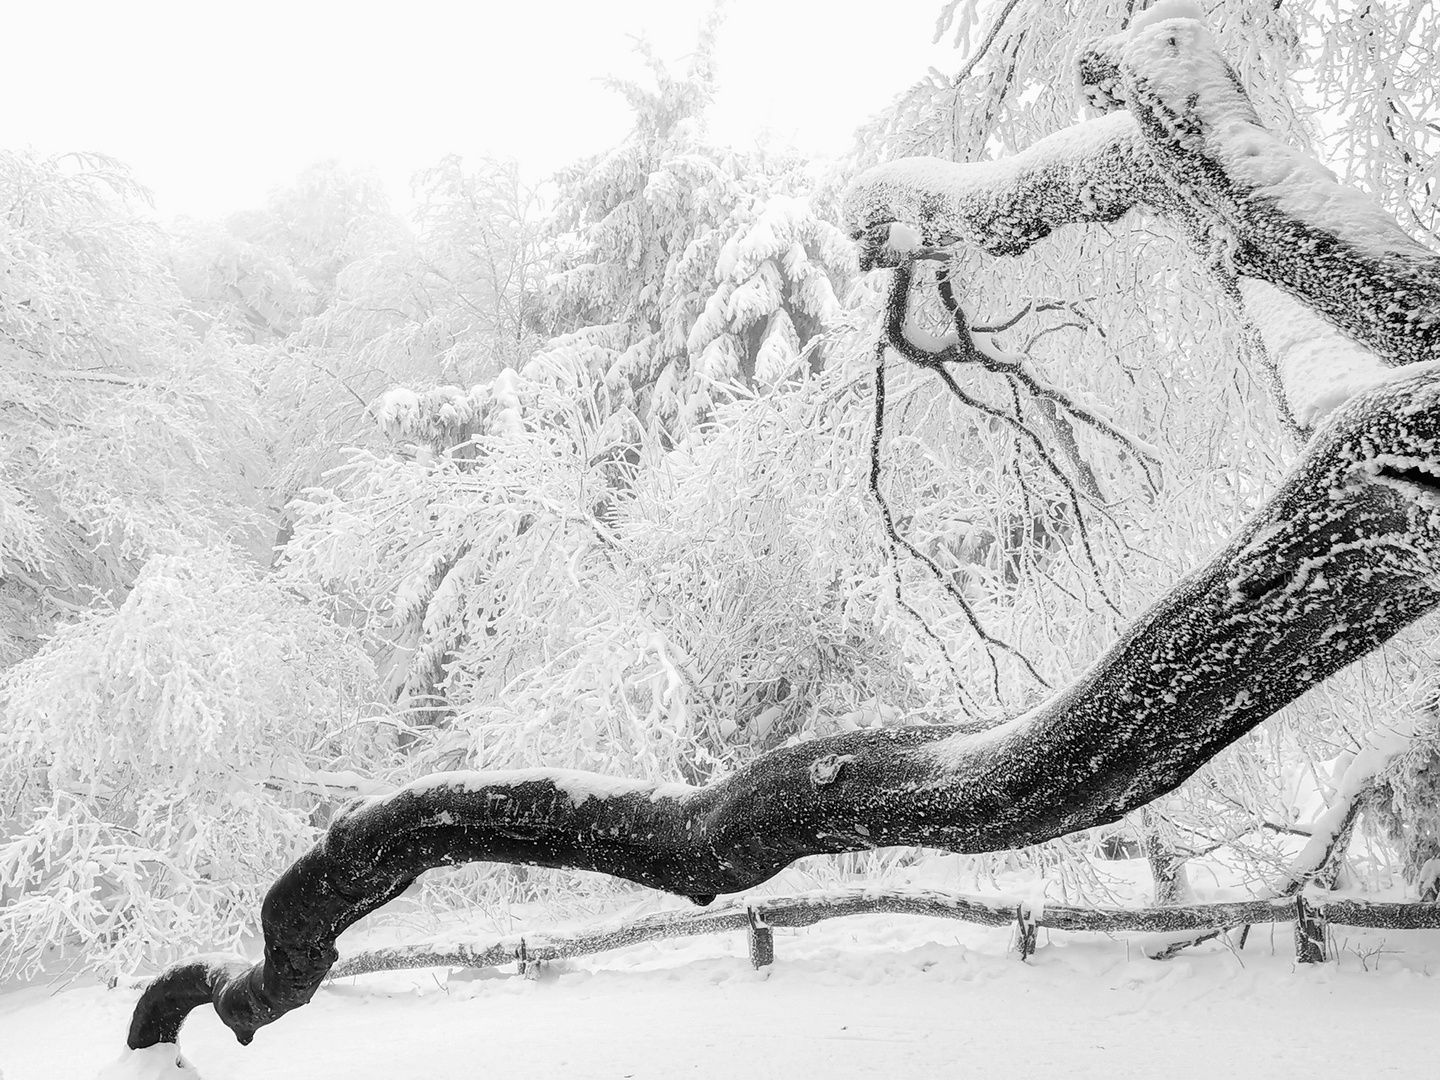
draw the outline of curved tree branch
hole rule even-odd
[[[996,255],[1017,254],[1063,225],[1111,221],[1142,205],[1180,222],[1191,232],[1206,233],[1233,272],[1308,305],[1346,336],[1350,350],[1389,366],[1440,359],[1440,257],[1407,235],[1389,215],[1362,193],[1338,183],[1330,171],[1265,128],[1203,23],[1189,17],[1166,18],[1158,7],[1156,17],[1096,46],[1082,59],[1081,76],[1094,104],[1122,110],[1074,126],[1000,162],[960,164],[929,159],[907,159],[880,165],[858,176],[847,193],[845,207],[855,237],[863,242],[863,266],[892,266],[913,251],[967,244]],[[1282,370],[1286,396],[1308,400],[1316,368],[1327,371],[1362,358],[1327,355]],[[1262,291],[1242,288],[1247,304],[1276,302]],[[1270,316],[1261,325],[1267,335],[1276,328]],[[1282,321],[1296,318],[1292,305]]]
[[[1019,255],[1062,225],[1113,222],[1141,204],[1165,203],[1173,199],[1154,165],[1139,127],[1128,113],[1121,112],[1091,120],[1044,138],[1026,150],[1001,161],[962,164],[927,158],[906,158],[874,167],[857,176],[846,192],[843,211],[861,245],[861,270],[894,266],[917,250],[967,245],[994,255]]]
[[[1189,17],[1166,18],[1159,9],[1156,18],[1095,46],[1082,65],[1082,78],[1112,106],[1123,104],[1135,121],[1163,179],[1175,194],[1175,204],[1189,206],[1203,219],[1225,230],[1234,243],[1229,253],[1235,271],[1277,287],[1308,304],[1387,363],[1401,364],[1434,359],[1440,352],[1440,257],[1409,236],[1388,213],[1362,192],[1339,183],[1332,172],[1264,127],[1238,76],[1218,50],[1204,23]]]
[[[175,1040],[186,1013],[209,1001],[241,1040],[310,999],[335,959],[334,938],[354,921],[392,899],[427,869],[479,859],[601,871],[708,903],[715,895],[756,886],[800,856],[907,843],[972,852],[1018,847],[1110,821],[1172,789],[1213,755],[1312,686],[1355,660],[1440,603],[1440,377],[1424,372],[1369,391],[1340,410],[1316,437],[1280,491],[1218,556],[1159,601],[1077,682],[1025,716],[984,732],[941,726],[860,731],[780,749],[703,788],[661,787],[553,770],[440,774],[355,805],[271,887],[262,910],[266,957],[248,970],[197,962],[171,969],[151,984],[137,1005],[128,1041],[136,1048]]]
[[[658,787],[560,771],[443,774],[359,803],[275,883],[262,906],[265,958],[249,967],[198,961],[172,968],[152,983],[136,1006],[129,1037],[133,1049],[174,1041],[189,1010],[208,1001],[244,1043],[261,1027],[309,1000],[335,959],[335,936],[431,868],[480,859],[598,870],[708,903],[716,894],[755,886],[802,855],[916,843],[970,853],[1026,845],[1110,821],[1164,793],[1269,715],[1440,604],[1440,369],[1423,364],[1374,377],[1326,417],[1279,490],[1220,553],[1161,598],[1076,682],[1024,716],[989,730],[943,726],[853,732],[775,751],[703,788]],[[1259,127],[1198,23],[1159,12],[1139,17],[1131,34],[1107,52],[1131,112],[1090,121],[997,164],[895,163],[862,175],[846,200],[869,265],[896,265],[926,248],[966,242],[995,253],[1017,253],[1062,224],[1113,220],[1139,203],[1199,215],[1229,235],[1235,268],[1309,304],[1387,365],[1434,358],[1440,315],[1440,258],[1389,231],[1381,232],[1309,164],[1301,177],[1307,198],[1294,200],[1276,170],[1293,166]],[[1309,361],[1293,365],[1286,395]]]

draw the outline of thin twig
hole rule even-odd
[[[952,81],[952,87],[957,87],[967,79],[992,46],[1004,24],[1020,0],[1008,0],[1006,6],[1001,10],[986,37],[964,65]]]
[[[980,401],[964,391],[944,364],[947,359],[960,359],[960,353],[952,346],[933,354],[905,339],[904,328],[912,270],[907,264],[895,268],[888,306],[886,333],[890,346],[917,365],[933,371],[956,399],[971,408],[996,418],[1010,426],[1024,439],[1053,476],[1066,490],[1075,513],[1077,532],[1098,591],[1106,604],[1116,615],[1123,615],[1104,587],[1081,505],[1080,496],[1069,476],[1056,464],[1041,440],[1027,425],[1003,411]],[[962,329],[962,341],[969,342]]]
[[[948,274],[942,272],[937,278],[937,290],[959,333],[959,344],[943,351],[941,355],[954,351],[954,355],[944,357],[959,362],[974,362],[988,370],[1009,375],[1021,381],[1035,397],[1048,399],[1061,406],[1078,419],[1120,442],[1135,454],[1152,488],[1158,490],[1148,465],[1160,463],[1148,448],[1141,447],[1131,436],[1070,397],[1061,390],[1039,380],[1020,361],[1008,361],[989,355],[974,345],[972,335],[978,331],[967,324],[966,316],[955,295]],[[1018,318],[1006,325],[1013,325]]]
[[[873,426],[870,451],[869,490],[879,506],[886,534],[891,563],[895,571],[894,599],[897,605],[914,619],[924,633],[936,645],[951,671],[964,706],[963,698],[969,697],[957,667],[947,648],[935,632],[913,607],[904,600],[902,593],[899,560],[895,549],[897,544],[905,547],[909,553],[925,562],[944,584],[948,584],[931,560],[898,534],[889,505],[880,488],[881,454],[884,421],[885,389],[884,367],[886,346],[883,338],[877,342],[876,352]],[[972,628],[984,640],[988,639],[963,596],[957,598]],[[1000,697],[998,667],[987,649],[986,656],[990,663],[996,698]]]
[[[880,459],[880,434],[883,421],[884,389],[883,371],[886,337],[882,337],[876,348],[876,424],[872,439],[870,485],[872,493],[880,504],[885,527],[892,543],[904,547],[907,552],[926,566],[939,583],[959,606],[972,630],[987,647],[986,654],[991,666],[996,696],[1000,697],[998,667],[989,651],[989,647],[999,648],[1017,658],[1033,678],[1048,689],[1051,685],[1040,674],[1025,655],[1007,642],[988,633],[964,596],[937,564],[896,531],[891,514],[879,487]]]

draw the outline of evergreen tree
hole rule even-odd
[[[621,145],[562,172],[554,226],[561,244],[559,268],[553,279],[560,326],[572,332],[549,346],[559,364],[586,367],[603,377],[618,402],[644,420],[659,420],[677,437],[711,414],[716,389],[734,380],[766,386],[789,375],[802,353],[819,365],[818,339],[839,314],[838,294],[855,269],[844,234],[817,213],[804,194],[813,184],[802,163],[792,157],[721,149],[705,140],[704,111],[714,91],[715,17],[703,29],[685,74],[677,77],[642,44],[655,86],[611,80],[634,109],[635,129]]]

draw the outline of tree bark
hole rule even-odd
[[[1376,382],[1330,413],[1277,493],[1219,554],[1157,601],[1079,680],[1024,716],[987,731],[937,726],[854,732],[778,750],[703,788],[658,787],[560,771],[443,774],[352,807],[271,889],[262,908],[265,959],[247,969],[193,962],[162,973],[136,1004],[129,1046],[175,1041],[187,1011],[208,1001],[244,1043],[261,1027],[309,1000],[335,959],[334,939],[347,925],[393,898],[429,868],[480,859],[602,871],[703,902],[763,882],[798,857],[904,843],[975,852],[1023,846],[1112,821],[1176,787],[1202,764],[1281,707],[1440,604],[1440,376],[1429,364]],[[965,242],[999,253],[1019,252],[1061,224],[1112,220],[1136,205],[1180,207],[1227,234],[1236,267],[1310,302],[1388,364],[1435,357],[1440,259],[1413,244],[1366,245],[1347,218],[1305,218],[1281,195],[1269,194],[1236,142],[1261,137],[1236,82],[1204,76],[1225,63],[1208,52],[1200,24],[1182,19],[1148,24],[1112,51],[1131,112],[1080,125],[1007,162],[985,165],[895,163],[859,177],[846,204],[871,264],[894,265],[923,248]]]
[[[916,248],[947,248],[965,244],[997,256],[1018,256],[1062,225],[1114,222],[1140,205],[1165,206],[1175,201],[1156,168],[1137,123],[1127,112],[1087,121],[1047,137],[1003,162],[962,164],[927,158],[905,158],[870,169],[852,181],[845,198],[845,215],[852,225],[852,236],[861,241],[861,270],[893,266]]]
[[[978,734],[947,726],[859,731],[778,750],[703,788],[642,785],[559,771],[440,774],[359,804],[332,823],[326,837],[276,881],[263,904],[265,959],[245,972],[185,964],[157,978],[137,1005],[130,1046],[174,1040],[186,1012],[209,1000],[240,1039],[310,999],[336,957],[333,941],[346,926],[395,897],[426,869],[481,859],[601,871],[707,902],[716,894],[751,888],[801,856],[911,843],[971,853],[1027,845],[1114,820],[1176,786],[1205,761],[1307,689],[1370,650],[1440,602],[1440,379],[1425,373],[1376,388],[1342,408],[1312,442],[1280,491],[1222,552],[1149,609],[1085,676],[1031,713]]]
[[[1279,287],[1304,301],[1392,365],[1433,360],[1440,354],[1440,257],[1416,241],[1364,194],[1339,184],[1328,170],[1263,127],[1235,74],[1196,19],[1172,19],[1100,44],[1082,65],[1082,76],[1108,106],[1126,109],[1075,125],[1002,162],[961,164],[929,159],[906,159],[877,166],[858,176],[847,192],[845,210],[870,266],[894,265],[916,244],[933,247],[965,242],[997,256],[1019,254],[1063,224],[1113,221],[1138,207],[1183,219],[1186,226],[1220,234],[1235,272]],[[890,244],[892,223],[904,225],[912,246]]]

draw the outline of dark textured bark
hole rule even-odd
[[[703,901],[762,882],[800,856],[912,843],[972,852],[1023,846],[1113,820],[1172,789],[1209,758],[1305,690],[1367,652],[1440,602],[1440,377],[1422,374],[1377,388],[1343,408],[1317,436],[1278,493],[1223,552],[1152,607],[1087,674],[1031,714],[978,735],[943,726],[853,732],[776,751],[703,789],[606,791],[570,774],[460,774],[437,777],[351,809],[270,889],[262,913],[266,958],[249,971],[200,976],[191,965],[161,976],[137,1004],[132,1047],[172,1039],[188,1009],[210,1001],[241,1040],[311,997],[335,959],[333,941],[346,926],[393,898],[428,868],[481,859],[602,871]]]
[[[1062,225],[1113,222],[1141,204],[1170,203],[1174,198],[1156,170],[1140,129],[1126,113],[1091,121],[1052,135],[1006,160],[1002,169],[991,163],[961,164],[932,159],[903,159],[868,169],[851,184],[845,197],[845,215],[861,245],[861,269],[898,265],[904,254],[889,246],[890,225],[896,222],[916,228],[925,247],[973,246],[994,255],[1019,255]]]
[[[1135,120],[1160,175],[1174,192],[1173,200],[1152,199],[1151,206],[1185,207],[1226,235],[1228,257],[1235,271],[1273,284],[1302,299],[1387,362],[1398,365],[1440,357],[1440,257],[1410,237],[1394,222],[1361,205],[1358,193],[1311,175],[1268,182],[1267,170],[1236,171],[1236,159],[1273,157],[1317,167],[1267,133],[1241,82],[1199,22],[1179,18],[1153,27],[1145,41],[1120,36],[1095,46],[1081,62],[1081,76],[1096,105],[1125,108]],[[1283,199],[1296,186],[1320,195],[1314,220],[1288,211]],[[1194,92],[1199,80],[1205,93]]]
[[[1034,912],[1030,905],[1022,902],[1015,908],[1016,930],[1016,949],[1022,961],[1026,960],[1036,951],[1039,925]]]
[[[1198,22],[1179,18],[1152,28],[1140,42],[1121,36],[1096,48],[1082,60],[1081,77],[1097,105],[1127,109],[1058,133],[1001,163],[960,164],[930,159],[907,159],[874,167],[856,178],[847,194],[845,209],[868,266],[895,266],[906,254],[886,246],[892,222],[912,226],[932,248],[964,243],[996,255],[1018,254],[1063,225],[1114,220],[1140,206],[1174,218],[1191,231],[1207,231],[1233,272],[1266,281],[1305,301],[1382,358],[1395,365],[1440,358],[1440,257],[1373,211],[1352,221],[1358,195],[1338,183],[1307,176],[1307,190],[1320,193],[1322,216],[1312,220],[1288,211],[1282,201],[1285,183],[1263,184],[1224,162],[1244,158],[1248,142],[1271,156],[1308,162],[1265,130],[1235,75]],[[1204,94],[1196,92],[1196,78],[1204,78]]]
[[[264,960],[245,971],[191,963],[165,973],[141,996],[129,1037],[132,1048],[173,1040],[188,1009],[210,1001],[240,1039],[309,1000],[335,959],[334,938],[347,926],[399,893],[427,868],[480,859],[602,871],[708,903],[716,894],[750,888],[794,858],[913,843],[971,853],[1026,845],[1109,822],[1175,787],[1261,720],[1440,604],[1440,374],[1423,369],[1367,391],[1331,415],[1278,492],[1225,549],[1151,607],[1082,678],[1031,713],[987,732],[939,726],[856,732],[771,752],[738,772],[695,791],[604,785],[572,774],[452,774],[363,803],[340,817],[266,895]],[[1342,324],[1393,361],[1432,356],[1436,295],[1428,254],[1374,257],[1218,176],[1192,130],[1208,114],[1192,102],[1161,122],[1112,117],[1039,144],[1005,168],[938,163],[881,168],[859,179],[848,203],[869,262],[889,264],[913,252],[916,228],[923,246],[965,242],[992,252],[1015,253],[1066,222],[1109,221],[1139,202],[1186,200],[1233,233],[1237,262],[1326,309],[1373,307]],[[1121,71],[1158,115],[1169,98],[1137,61]]]
[[[753,908],[747,911],[749,923],[748,936],[749,956],[753,967],[760,968],[772,964],[774,960],[774,945],[773,930]]]

